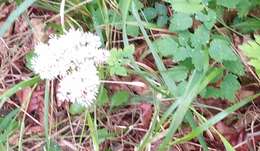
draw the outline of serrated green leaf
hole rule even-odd
[[[187,48],[183,47],[180,47],[174,51],[173,57],[174,61],[180,62],[178,61],[183,61],[187,58],[191,57],[191,53],[190,52]]]
[[[208,68],[209,63],[209,59],[208,55],[205,51],[199,50],[193,50],[192,53],[192,62],[197,70],[203,70]]]
[[[205,26],[206,27],[209,29],[211,29],[214,25],[217,19],[217,15],[216,12],[210,9],[206,12],[208,13],[206,14],[202,12],[200,12],[196,13],[196,14],[195,18],[200,21],[203,22],[203,23]]]
[[[202,25],[197,28],[192,36],[191,40],[192,44],[195,48],[199,48],[201,45],[205,45],[209,42],[210,36],[210,32],[207,28]]]
[[[217,0],[217,4],[228,8],[236,8],[237,4],[241,1],[239,0]]]
[[[111,104],[110,108],[112,108],[120,106],[127,103],[129,98],[129,93],[126,91],[118,91],[112,96],[111,100]]]
[[[208,99],[209,98],[215,98],[216,99],[221,97],[221,93],[220,89],[219,89],[212,87],[207,87],[207,89],[206,87],[200,95],[204,98]]]
[[[175,13],[173,17],[170,21],[170,25],[169,30],[173,32],[178,31],[182,31],[187,29],[191,27],[192,25],[192,21],[193,23],[191,16],[187,14],[181,13]]]
[[[232,49],[228,43],[224,40],[220,39],[214,39],[210,44],[210,46],[209,53],[211,57],[217,61],[222,62],[225,60],[226,61],[236,61],[237,59],[236,55],[234,54]]]
[[[202,3],[201,4],[201,0],[175,0],[176,1],[171,0],[170,1],[172,5],[173,10],[177,11],[175,12],[180,12],[190,14],[192,14],[200,11],[203,10],[204,7]]]
[[[223,64],[225,68],[231,72],[240,76],[244,75],[245,74],[244,67],[242,63],[238,58],[236,61],[223,61]]]
[[[155,3],[155,7],[157,14],[158,15],[163,16],[167,16],[167,7],[164,5],[157,2]]]
[[[176,82],[184,81],[187,77],[188,75],[188,69],[184,66],[175,66],[175,67],[168,69],[167,73],[169,76],[170,77]]]
[[[185,47],[187,47],[189,44],[190,38],[191,40],[192,34],[188,31],[182,31],[184,32],[179,32],[178,36],[178,40],[180,44],[181,45]]]
[[[172,38],[168,36],[160,38],[153,42],[154,45],[156,49],[161,56],[171,56],[173,55],[175,50],[177,50],[178,46],[178,43]]]
[[[155,18],[157,17],[157,12],[155,8],[151,7],[148,7],[143,10],[143,11],[145,18],[149,21],[150,21]]]
[[[112,75],[127,76],[127,72],[126,68],[120,65],[117,64],[115,65],[114,66],[110,68],[110,74]]]
[[[168,16],[159,16],[157,19],[157,26],[161,28],[166,26],[168,22],[169,19]]]
[[[127,75],[127,71],[125,67],[130,61],[135,49],[133,45],[129,45],[125,47],[124,50],[120,49],[111,49],[109,58],[108,59],[109,70],[111,75],[116,75],[125,76]]]
[[[221,93],[221,97],[224,99],[227,99],[233,101],[235,99],[235,95],[236,91],[240,89],[240,85],[239,81],[238,81],[236,76],[232,74],[229,74],[225,76],[223,81],[222,82],[220,86]]]

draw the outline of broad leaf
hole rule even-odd
[[[226,61],[236,61],[237,59],[236,55],[234,54],[232,49],[229,44],[225,41],[221,39],[214,39],[210,44],[210,46],[209,53],[211,57],[217,61],[222,62],[225,60]]]
[[[203,70],[208,68],[209,63],[209,59],[208,55],[205,51],[199,50],[192,50],[192,62],[197,70]]]
[[[249,64],[253,66],[255,68],[256,72],[258,75],[259,77],[260,75],[260,36],[255,36],[255,41],[247,41],[249,42],[245,43],[244,44],[239,46],[239,47],[245,54],[250,59]]]
[[[202,45],[206,45],[209,41],[210,37],[210,32],[207,28],[202,25],[197,28],[192,36],[192,37],[191,41],[193,46],[196,48],[197,48]]]
[[[127,103],[129,98],[129,93],[126,91],[120,91],[116,92],[112,97],[111,100],[111,105],[110,109],[111,108],[117,107],[123,105]]]
[[[191,16],[187,14],[181,13],[175,13],[172,19],[171,18],[171,22],[170,25],[169,30],[174,32],[175,31],[182,31],[187,29],[191,27],[192,25],[192,21],[193,23]]]
[[[221,93],[221,97],[224,99],[233,100],[235,99],[235,95],[236,91],[240,89],[240,85],[239,81],[238,81],[236,76],[232,74],[227,74],[229,75],[226,75],[220,86]]]
[[[217,4],[228,8],[236,8],[236,5],[241,1],[239,0],[217,0]]]
[[[169,56],[173,55],[175,50],[177,50],[178,46],[178,43],[172,38],[168,36],[160,38],[153,42],[154,46],[157,48],[158,53],[162,56]]]
[[[151,7],[148,7],[143,10],[143,11],[145,18],[149,21],[150,21],[155,18],[157,17],[157,12],[155,8]]]
[[[224,61],[223,64],[225,68],[233,73],[238,75],[241,76],[245,74],[244,67],[240,60],[239,59],[235,61]]]
[[[204,7],[202,3],[201,4],[201,0],[168,0],[172,5],[173,10],[177,11],[175,12],[180,12],[190,14],[192,14],[200,11],[203,10]]]
[[[186,79],[188,75],[188,69],[184,66],[175,66],[175,67],[168,69],[167,73],[174,81],[178,82],[182,81]]]

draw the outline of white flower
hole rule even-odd
[[[41,79],[47,79],[51,80],[56,78],[59,76],[66,76],[67,72],[72,69],[82,64],[86,61],[92,60],[96,65],[106,62],[109,55],[109,51],[105,49],[101,48],[101,44],[100,39],[98,36],[88,32],[85,32],[78,30],[71,29],[63,35],[59,36],[53,35],[50,39],[47,44],[42,43],[36,44],[35,49],[36,57],[32,61],[32,67],[35,73],[40,75]]]
[[[36,74],[39,74],[42,79],[47,79],[52,80],[56,78],[60,80],[58,92],[57,97],[61,100],[66,101],[77,102],[87,107],[95,100],[99,88],[100,82],[98,75],[97,66],[103,63],[107,62],[109,55],[109,51],[100,47],[102,44],[98,36],[88,32],[84,32],[79,30],[70,29],[69,31],[65,32],[65,34],[60,36],[54,35],[51,36],[47,44],[40,43],[35,46],[35,52],[36,56],[32,60],[32,68]]]
[[[76,102],[82,105],[87,107],[91,105],[96,98],[100,84],[100,80],[99,79],[97,70],[93,62],[87,61],[76,72],[73,72],[67,76],[61,79],[59,84],[57,96],[60,100],[65,101],[65,100],[73,102]]]

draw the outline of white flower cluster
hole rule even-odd
[[[98,75],[97,67],[98,65],[106,62],[109,56],[109,51],[105,49],[101,48],[101,43],[99,37],[91,33],[78,30],[71,29],[63,35],[59,36],[52,36],[47,44],[40,43],[35,46],[35,50],[36,56],[32,60],[32,67],[35,73],[40,75],[41,78],[51,80],[58,78],[60,81],[57,96],[59,99],[64,101],[67,100],[72,102],[76,102],[83,105],[87,107],[95,100],[98,90],[100,83]]]

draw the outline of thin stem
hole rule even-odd
[[[105,80],[101,80],[102,83],[119,84],[124,84],[133,86],[142,87],[146,87],[146,86],[143,82],[135,81],[130,82],[124,81],[113,81]]]

